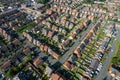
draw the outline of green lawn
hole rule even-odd
[[[21,33],[27,30],[33,28],[31,27],[35,27],[36,23],[35,22],[31,22],[29,23],[25,26],[24,27],[17,30],[17,31]]]
[[[112,60],[111,60],[113,64],[120,65],[120,39],[119,39],[116,44],[116,49],[113,56]]]

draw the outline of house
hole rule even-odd
[[[41,21],[41,18],[37,17],[37,20],[36,18],[35,23],[37,23]]]
[[[42,25],[40,24],[36,25],[38,26],[34,26],[36,27],[32,29],[33,33],[39,33],[42,27]]]
[[[51,27],[51,23],[47,21],[46,24],[48,27],[49,29]]]
[[[46,20],[44,20],[43,19],[42,24],[46,24]]]
[[[70,39],[74,39],[75,38],[77,34],[76,33],[72,33],[69,38]]]
[[[64,26],[68,27],[70,22],[68,21],[66,21],[66,25]]]
[[[68,39],[66,39],[63,44],[64,48],[65,47],[70,43],[70,40]]]
[[[71,18],[70,20],[73,24],[75,22],[75,18]]]
[[[53,38],[53,40],[57,42],[59,40],[59,36],[58,35],[54,35]]]
[[[31,42],[33,42],[33,39],[29,33],[25,33],[27,39]]]
[[[48,48],[49,48],[46,44],[44,47],[44,51],[47,52],[48,52]]]
[[[48,48],[48,53],[51,54],[53,53],[53,51],[49,46]]]
[[[59,28],[59,32],[62,32],[62,28]]]
[[[47,36],[47,32],[49,32],[45,29],[43,29],[42,32],[43,35],[44,33],[44,36]]]
[[[35,59],[33,63],[36,68],[37,66],[37,68],[41,65],[43,64],[43,60],[39,57],[40,58]]]
[[[41,44],[41,42],[37,40],[37,46],[39,47]]]
[[[11,65],[11,61],[6,61],[1,67],[1,69],[6,71],[7,70],[8,70]]]
[[[69,29],[72,29],[74,26],[74,24],[72,23],[69,24]]]
[[[74,51],[74,53],[78,58],[82,55],[81,52],[80,48],[76,48]]]
[[[30,54],[31,52],[30,48],[27,47],[27,48],[23,50],[23,53],[26,55]]]
[[[16,46],[20,44],[20,41],[18,39],[14,39],[16,40],[12,41],[12,44]]]
[[[61,32],[64,34],[66,34],[68,32],[64,29],[63,28]]]
[[[91,67],[94,71],[95,70],[98,68],[100,61],[100,59],[96,57],[94,57],[90,65],[90,69]]]
[[[57,73],[52,73],[50,77],[52,80],[66,80],[61,74]]]
[[[69,57],[68,61],[72,63],[74,63],[77,59],[77,55],[73,54]]]
[[[66,23],[66,20],[61,20],[61,23],[64,27]]]
[[[50,76],[53,70],[48,66],[45,68],[45,75],[46,73],[49,77]]]
[[[76,12],[78,11],[74,10],[72,11],[72,15],[76,15]]]
[[[52,26],[52,30],[57,31],[58,31],[58,27],[54,25]]]
[[[47,9],[46,12],[48,14],[52,14],[53,10],[52,12],[52,9]]]
[[[43,50],[44,49],[44,45],[42,44],[39,46],[40,50]]]
[[[53,51],[53,53],[51,55],[56,59],[60,58],[59,57],[58,53],[57,53]]]
[[[61,7],[57,7],[57,12],[60,14],[62,11],[63,10],[59,8]]]
[[[33,44],[36,45],[37,45],[37,41],[34,37],[33,39]]]
[[[94,29],[95,33],[97,31],[101,24],[99,21],[95,26]]]
[[[60,21],[60,19],[58,17],[56,20],[56,23],[59,23]]]
[[[53,38],[54,32],[52,31],[48,31],[48,35],[47,36],[51,38],[52,36]]]
[[[89,16],[89,18],[87,19],[93,20],[94,18],[94,16]]]
[[[104,49],[100,48],[96,51],[99,53],[103,54],[104,53]]]
[[[62,65],[66,68],[66,69],[71,70],[74,66],[71,62],[67,61]]]
[[[27,32],[23,32],[23,36],[26,37],[27,37],[28,32],[27,34]]]
[[[83,25],[85,24],[82,24],[78,26],[78,29],[82,30],[85,26]]]
[[[90,31],[86,36],[86,39],[91,39],[92,35],[93,37],[93,32]]]

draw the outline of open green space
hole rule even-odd
[[[120,39],[119,39],[116,44],[116,49],[113,56],[112,61],[112,63],[119,66],[120,64]]]
[[[35,27],[36,23],[34,21],[27,24],[27,25],[22,28],[18,29],[17,31],[21,33],[32,28],[33,27]]]

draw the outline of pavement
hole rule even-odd
[[[114,51],[115,53],[116,48],[115,50],[116,46],[116,43],[119,38],[120,40],[120,28],[117,28],[118,32],[112,44],[112,46],[111,50],[107,56],[106,55],[106,59],[104,63],[103,62],[103,66],[100,72],[96,78],[95,80],[102,80],[106,77],[109,65],[110,65],[110,61],[113,54]]]

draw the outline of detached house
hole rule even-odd
[[[62,65],[66,68],[66,69],[71,70],[74,66],[71,62],[67,61]]]
[[[74,54],[79,58],[82,54],[80,48],[76,48],[74,51]]]
[[[45,29],[43,29],[42,32],[43,35],[44,33],[44,36],[47,36],[47,32],[49,32]]]
[[[6,61],[1,67],[2,70],[7,71],[11,65],[11,61]]]
[[[48,35],[47,36],[51,38],[52,36],[53,38],[54,32],[52,31],[48,31]]]
[[[66,80],[61,74],[57,73],[52,73],[50,77],[52,80]]]
[[[37,66],[37,68],[41,65],[43,64],[43,60],[39,57],[40,58],[35,59],[33,63],[36,68]]]
[[[29,55],[31,52],[30,48],[27,47],[27,48],[23,50],[23,52],[25,55]]]
[[[59,57],[58,53],[57,53],[53,51],[51,55],[56,59],[60,58]]]

